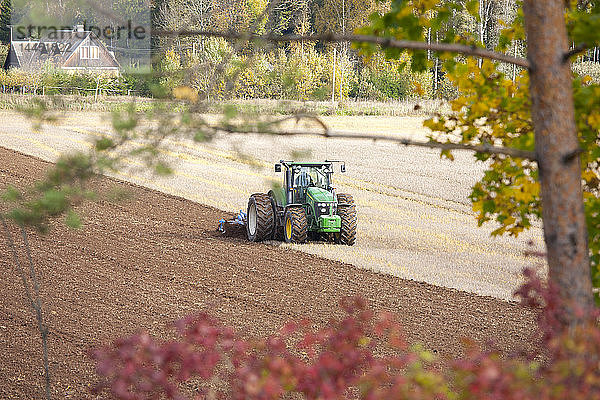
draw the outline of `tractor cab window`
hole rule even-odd
[[[328,169],[324,168],[311,168],[310,175],[315,186],[320,188],[327,189],[329,188],[329,178]]]
[[[319,187],[324,189],[328,189],[329,185],[329,169],[326,167],[306,167],[302,166],[294,169],[294,187]]]

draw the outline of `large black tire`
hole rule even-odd
[[[339,242],[342,244],[351,246],[355,244],[356,239],[357,221],[357,215],[355,203],[353,197],[348,194],[337,194],[338,207],[337,210],[341,220],[341,228],[339,236]]]
[[[275,226],[275,218],[270,196],[266,194],[253,194],[250,198],[248,203],[247,214],[246,228],[248,240],[252,242],[259,242],[265,240],[271,239],[272,237]]]
[[[283,230],[285,243],[302,243],[306,242],[308,234],[308,225],[306,215],[304,209],[301,207],[289,207],[285,213]]]
[[[278,205],[274,195],[273,191],[269,191],[268,195],[270,198],[274,216],[274,225],[272,235],[272,239],[274,240],[283,241],[283,222],[280,216],[279,211],[282,209]]]

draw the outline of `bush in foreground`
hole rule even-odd
[[[94,392],[120,399],[195,398],[275,399],[295,392],[309,399],[361,398],[366,399],[532,399],[538,400],[576,398],[600,399],[600,330],[597,324],[599,314],[581,315],[582,325],[567,332],[560,318],[565,312],[554,289],[545,286],[532,270],[525,270],[527,281],[517,292],[524,306],[534,309],[538,316],[537,340],[539,351],[505,356],[496,351],[482,351],[473,347],[464,358],[452,361],[441,371],[431,363],[433,358],[430,353],[407,347],[402,338],[400,326],[392,313],[373,313],[361,298],[346,298],[340,303],[345,316],[320,329],[314,329],[308,321],[287,324],[278,334],[263,340],[245,340],[207,314],[201,314],[177,322],[178,339],[162,343],[143,333],[116,341],[110,346],[95,350],[93,354],[101,380]]]

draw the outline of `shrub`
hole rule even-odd
[[[437,93],[435,93],[436,97],[446,100],[453,100],[459,97],[460,93],[458,89],[455,84],[448,79],[447,75],[444,75],[440,81],[439,80],[438,86]]]
[[[249,60],[247,57],[242,57],[237,60],[233,68],[231,68],[228,74],[234,82],[233,97],[242,99],[257,98],[268,98],[270,94],[268,88],[268,76],[270,65],[265,55],[260,54]]]
[[[398,60],[387,60],[381,55],[374,55],[371,59],[366,62],[364,67],[361,71],[350,94],[352,96],[360,99],[384,101],[385,100],[403,100],[412,95],[414,92],[415,83],[423,83],[426,89],[431,85],[425,81],[425,77],[413,75],[410,70],[410,58],[408,55]],[[420,77],[422,82],[418,82]]]
[[[126,95],[133,91],[136,95],[150,96],[150,82],[146,75],[134,74],[124,74],[116,76],[112,74],[81,72],[72,73],[58,69],[47,68],[37,73],[18,69],[12,69],[7,72],[0,70],[0,84],[7,88],[19,89],[24,86],[35,93],[40,93],[43,86],[47,95],[74,94],[93,95],[98,86],[101,94]]]
[[[538,333],[539,351],[506,357],[495,351],[481,351],[473,346],[464,358],[452,361],[444,372],[432,367],[433,355],[417,348],[408,349],[402,338],[400,327],[392,313],[372,313],[361,298],[345,298],[341,304],[346,316],[330,323],[322,329],[314,330],[308,322],[287,324],[279,334],[258,341],[244,340],[205,313],[176,323],[179,339],[167,342],[159,342],[144,333],[116,341],[110,346],[96,350],[93,354],[101,380],[95,389],[96,393],[109,394],[120,399],[159,398],[184,399],[186,395],[244,399],[274,399],[290,393],[299,393],[309,399],[339,399],[347,396],[371,399],[528,399],[543,400],[573,398],[600,398],[600,332],[597,312],[587,315],[580,314],[582,325],[569,330],[564,329],[560,318],[567,310],[558,300],[557,291],[544,285],[531,269],[524,272],[528,280],[518,291],[524,305],[538,312]],[[184,393],[182,382],[200,382],[200,393]]]
[[[224,71],[230,70],[231,66],[231,61],[235,59],[235,54],[229,62],[226,58],[233,50],[226,40],[219,38],[208,38],[203,40],[197,48],[197,54],[188,53],[184,63],[184,67],[191,71],[186,77],[189,85],[197,90],[204,97],[221,99],[226,96],[225,91],[226,87],[225,76],[222,72],[219,75],[218,67],[223,67]]]
[[[149,97],[152,95],[151,90],[152,81],[145,75],[130,73],[126,73],[121,76],[121,80],[123,87],[123,94],[127,94],[131,93],[138,96]]]
[[[170,48],[165,54],[161,61],[159,70],[161,74],[160,83],[166,93],[170,94],[174,88],[180,86],[182,83],[182,67],[180,54]]]

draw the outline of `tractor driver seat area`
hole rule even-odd
[[[294,194],[295,202],[303,203],[305,200],[306,188],[310,186],[314,186],[312,179],[309,174],[305,171],[301,171],[294,179]]]
[[[303,171],[296,177],[295,181],[295,185],[293,185],[300,188],[305,188],[309,186],[314,186],[312,179],[308,173],[304,171]]]

